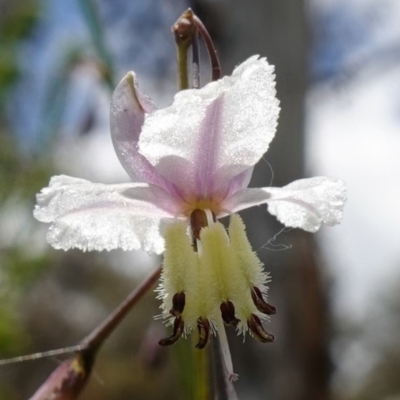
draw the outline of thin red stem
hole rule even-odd
[[[210,59],[211,66],[212,70],[212,81],[220,79],[221,75],[221,68],[220,64],[214,44],[210,35],[206,28],[200,19],[193,13],[193,21],[200,34],[201,34],[206,46]]]

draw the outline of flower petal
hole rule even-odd
[[[239,174],[230,180],[229,185],[229,192],[227,196],[231,196],[238,191],[247,188],[250,182],[253,173],[254,167],[250,167]]]
[[[64,176],[57,176],[52,178],[48,187],[43,189],[37,196],[37,205],[34,211],[34,215],[39,221],[52,223],[47,238],[50,244],[59,249],[79,248],[83,250],[109,250],[119,248],[126,250],[142,249],[153,252],[159,253],[163,251],[164,243],[160,233],[160,224],[175,214],[179,210],[174,200],[169,194],[159,187],[145,184],[130,184],[108,185],[94,183],[81,179]]]
[[[135,74],[131,71],[123,78],[114,91],[112,97],[111,102],[110,119],[112,139],[116,153],[121,163],[127,172],[134,181],[155,184],[166,189],[168,185],[165,180],[146,159],[144,156],[138,153],[138,142],[140,134],[145,118],[146,114],[151,113],[157,109],[155,105],[149,98],[139,91]]]
[[[254,165],[266,151],[275,133],[279,110],[278,101],[275,96],[275,87],[273,69],[265,60],[255,55],[236,68],[231,76],[209,84],[202,88],[182,91],[175,96],[174,102],[170,107],[154,112],[146,118],[139,141],[139,150],[161,174],[174,183],[186,194],[196,194],[204,197],[216,192],[227,190],[231,179]]]
[[[277,217],[277,219],[287,227],[300,228],[310,232],[316,232],[320,227],[322,222],[328,225],[334,225],[340,223],[342,217],[344,204],[346,200],[346,190],[344,182],[338,179],[323,177],[316,177],[312,178],[297,180],[282,188],[274,188],[246,189],[238,192],[225,202],[224,208],[234,212],[260,204],[267,203],[269,212]]]

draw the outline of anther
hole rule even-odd
[[[170,336],[159,341],[159,345],[164,346],[168,346],[173,344],[179,339],[182,334],[184,330],[184,322],[181,316],[179,316],[175,318],[174,325],[173,334]]]
[[[240,320],[235,317],[235,308],[233,304],[230,300],[228,300],[221,303],[220,308],[222,318],[225,324],[231,326],[236,327]]]
[[[197,321],[197,326],[199,333],[199,340],[196,346],[194,346],[198,349],[202,349],[205,347],[209,340],[210,330],[210,324],[207,318],[199,317]]]
[[[251,292],[252,299],[255,305],[259,311],[263,313],[268,315],[272,315],[276,313],[276,308],[264,300],[262,293],[259,288],[253,286],[253,290]]]
[[[179,293],[175,293],[172,299],[172,307],[170,311],[170,314],[176,317],[180,316],[182,313],[184,309],[185,305],[185,297],[186,297],[184,292],[177,292]]]
[[[249,329],[250,329],[254,337],[263,343],[269,342],[273,342],[274,340],[274,336],[266,332],[263,327],[261,321],[259,317],[253,314],[251,316],[247,321]]]

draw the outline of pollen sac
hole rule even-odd
[[[250,330],[253,336],[261,342],[264,343],[269,342],[273,342],[274,340],[274,336],[266,332],[263,327],[261,321],[259,317],[253,314],[252,314],[250,318],[247,322]]]
[[[185,297],[186,297],[184,292],[175,293],[172,299],[172,307],[170,310],[170,314],[176,317],[181,315],[184,309],[185,305]]]
[[[235,308],[232,302],[228,300],[222,303],[221,302],[220,309],[222,318],[226,325],[236,327],[240,321],[240,320],[235,317]]]
[[[164,346],[168,346],[174,344],[181,336],[184,330],[184,324],[183,320],[180,316],[175,318],[173,333],[172,335],[159,341],[159,345]]]
[[[205,318],[199,317],[197,321],[197,326],[199,334],[199,340],[196,346],[196,348],[201,349],[203,349],[207,344],[209,340],[210,330],[210,325],[209,321]]]
[[[262,292],[257,287],[253,287],[253,289],[251,293],[253,301],[258,310],[263,313],[268,315],[272,315],[276,313],[276,308],[265,301],[263,297]]]

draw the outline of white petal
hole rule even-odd
[[[287,227],[300,228],[310,232],[314,232],[318,230],[323,222],[329,225],[334,225],[340,223],[346,198],[346,189],[343,181],[336,179],[324,177],[317,177],[307,179],[297,180],[282,188],[274,188],[246,189],[238,192],[225,202],[224,208],[234,212],[257,205],[267,203],[269,212],[277,217],[277,219]]]
[[[94,183],[81,179],[64,176],[57,176],[52,178],[48,187],[43,189],[37,196],[37,205],[34,211],[34,215],[39,221],[52,223],[47,236],[49,243],[56,248],[63,249],[78,248],[84,250],[109,250],[119,248],[126,250],[141,249],[148,251],[159,253],[163,251],[164,242],[160,232],[160,225],[177,212],[178,208],[173,199],[160,187],[143,184],[130,184],[108,185]]]
[[[164,188],[168,188],[165,180],[146,159],[143,155],[139,154],[138,149],[138,142],[146,114],[153,112],[156,108],[153,102],[139,90],[135,74],[131,71],[123,78],[114,91],[111,100],[110,115],[111,133],[112,139],[116,153],[121,163],[127,172],[134,181],[143,182],[154,184]]]
[[[270,142],[275,134],[279,110],[278,101],[275,96],[275,87],[273,69],[265,60],[254,56],[235,69],[232,75],[215,82],[210,83],[201,89],[186,90],[178,93],[170,107],[154,112],[146,118],[139,141],[139,150],[161,174],[176,184],[183,192],[208,196],[210,192],[225,189],[229,180],[255,164],[267,150]]]

